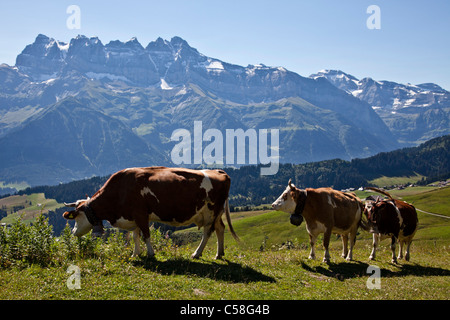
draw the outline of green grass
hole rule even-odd
[[[4,223],[10,224],[17,220],[21,215],[23,220],[29,223],[35,220],[36,216],[42,212],[46,213],[50,210],[54,210],[63,206],[64,205],[59,203],[53,199],[46,199],[44,193],[36,193],[29,195],[16,195],[1,199],[0,200],[0,208],[5,207],[8,213],[15,206],[22,206],[25,208],[19,210],[12,214],[8,214],[8,216],[1,219],[1,222]]]
[[[425,211],[441,214],[450,217],[450,187],[445,188],[441,188],[437,189],[427,190],[418,194],[411,195],[409,194],[403,195],[402,199],[414,205],[415,207]]]
[[[13,260],[11,265],[0,267],[0,299],[153,299],[232,299],[236,300],[259,299],[374,299],[379,300],[402,299],[449,299],[450,277],[450,220],[419,213],[420,227],[411,247],[411,261],[400,260],[398,264],[392,264],[388,240],[382,241],[375,261],[367,261],[371,248],[371,235],[363,231],[358,235],[354,253],[354,261],[348,262],[341,258],[341,241],[333,236],[330,247],[331,261],[328,265],[321,262],[324,253],[321,244],[317,244],[317,260],[307,260],[310,251],[304,222],[300,227],[290,226],[288,214],[280,212],[260,212],[232,213],[233,225],[242,241],[237,243],[226,230],[225,260],[214,260],[216,249],[216,236],[212,235],[201,259],[193,261],[190,257],[199,241],[181,246],[158,240],[158,235],[154,240],[156,257],[149,260],[144,256],[131,258],[132,246],[121,241],[95,242],[88,237],[79,242],[72,237],[61,238],[56,242],[51,262],[43,265],[20,260]],[[448,188],[426,192],[417,192],[407,199],[423,206],[424,210],[444,207],[443,213],[448,214],[449,203]],[[370,275],[366,270],[371,264],[381,269],[381,288],[370,290],[366,285]],[[68,290],[66,283],[70,275],[67,270],[70,265],[79,266],[81,273],[79,290]],[[178,233],[199,232],[194,229]],[[73,248],[69,256],[69,247]],[[433,203],[437,200],[438,206]]]
[[[17,190],[23,190],[30,186],[28,183],[24,182],[6,183],[2,181],[0,181],[0,188],[14,188]]]
[[[317,260],[307,260],[307,249],[266,250],[262,252],[253,250],[245,250],[233,245],[227,245],[227,260],[213,261],[215,251],[209,247],[206,251],[205,257],[199,260],[191,260],[189,257],[194,248],[190,246],[182,248],[159,251],[155,259],[140,258],[119,260],[115,259],[82,259],[63,263],[57,267],[44,268],[33,264],[26,268],[9,268],[0,271],[0,299],[179,299],[316,299],[448,299],[450,279],[448,242],[447,249],[442,250],[442,242],[425,242],[413,245],[412,262],[402,262],[396,265],[390,264],[389,251],[385,246],[381,248],[377,261],[369,263],[366,259],[369,250],[367,241],[359,243],[355,255],[359,260],[352,262],[347,262],[336,255],[340,249],[333,247],[332,252],[333,258],[331,263],[327,265]],[[81,271],[80,290],[68,290],[66,283],[68,278],[67,269],[70,264],[78,266]],[[377,265],[381,270],[381,290],[369,290],[366,285],[370,275],[366,272],[369,265]]]
[[[387,186],[415,183],[426,177],[416,173],[416,174],[412,176],[390,177],[384,176],[368,181],[370,183],[380,187]]]

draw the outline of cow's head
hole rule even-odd
[[[367,217],[370,229],[370,232],[374,233],[378,233],[378,225],[385,210],[388,205],[392,205],[389,201],[383,200],[379,198],[375,200],[377,201],[366,201],[365,206],[364,213]]]
[[[303,219],[302,213],[306,200],[306,191],[296,188],[294,184],[293,185],[290,178],[287,188],[279,197],[272,205],[273,209],[286,212],[291,214],[290,220],[292,224],[298,226],[302,223]]]
[[[75,225],[72,232],[75,236],[80,237],[88,233],[93,227],[93,226],[88,220],[85,213],[85,205],[89,198],[82,200],[78,200],[72,203],[63,203],[68,207],[75,207],[76,209],[71,211],[67,211],[63,213],[63,218],[70,220],[75,220]]]

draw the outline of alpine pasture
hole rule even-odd
[[[169,235],[157,229],[152,230],[152,240],[156,255],[153,259],[144,255],[131,259],[133,243],[115,229],[102,238],[94,239],[89,235],[79,239],[72,236],[68,226],[60,237],[54,237],[45,215],[40,214],[32,224],[26,223],[17,216],[9,228],[1,226],[0,299],[108,299],[129,299],[208,300],[229,299],[233,300],[368,299],[382,300],[399,299],[448,299],[450,291],[450,219],[432,215],[419,211],[419,227],[412,245],[410,262],[399,260],[398,264],[391,264],[390,240],[384,240],[381,244],[375,261],[368,260],[371,249],[371,234],[360,229],[354,251],[354,261],[348,262],[341,257],[341,240],[334,235],[330,245],[331,261],[328,265],[319,260],[308,260],[309,248],[308,237],[304,224],[297,228],[289,223],[289,214],[267,210],[232,213],[233,226],[242,241],[236,242],[227,230],[225,238],[226,256],[221,260],[214,260],[216,250],[215,234],[210,240],[201,258],[196,260],[189,258],[199,241],[197,228],[187,229]],[[450,188],[419,187],[390,192],[395,196],[415,205],[418,209],[450,217]],[[373,271],[374,267],[378,268],[380,276],[377,287]],[[319,239],[316,246],[318,256],[324,253]],[[363,199],[368,193],[358,191],[358,195]],[[75,268],[79,273],[75,280]],[[73,287],[76,279],[78,286]]]

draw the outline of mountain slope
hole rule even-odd
[[[30,120],[17,130],[8,134],[0,139],[0,160],[1,166],[0,175],[7,180],[14,179],[18,181],[26,181],[33,185],[40,184],[51,184],[94,175],[92,174],[106,175],[121,167],[156,165],[167,160],[156,150],[152,149],[121,122],[82,105],[77,101],[71,98],[67,98],[49,109]]]
[[[448,134],[450,133],[450,93],[434,83],[428,83],[415,85],[409,84],[401,84],[389,81],[376,81],[370,78],[366,78],[359,80],[353,76],[338,70],[323,70],[315,74],[309,76],[314,79],[319,79],[324,78],[337,87],[368,103],[384,121],[391,131],[400,142],[407,145],[416,145],[432,138]]]
[[[170,139],[174,129],[188,129],[193,136],[193,121],[202,121],[204,131],[211,128],[219,130],[225,138],[226,129],[280,129],[280,161],[298,163],[335,158],[349,159],[369,156],[382,151],[392,150],[400,146],[395,137],[369,104],[337,88],[325,79],[303,77],[284,68],[261,65],[237,66],[203,55],[181,38],[175,36],[169,41],[159,38],[144,47],[134,37],[126,42],[112,41],[105,45],[96,37],[78,36],[66,44],[43,35],[38,35],[34,43],[27,46],[18,56],[14,67],[0,65],[0,135],[2,146],[8,147],[9,156],[0,157],[0,181],[17,181],[24,178],[37,184],[39,172],[47,172],[49,167],[58,166],[62,167],[42,179],[53,179],[54,183],[118,170],[131,163],[171,165],[170,153],[176,143]],[[70,140],[75,154],[72,159],[55,162],[60,157],[59,150]],[[81,122],[83,111],[75,115],[70,108],[61,108],[67,101],[82,106],[90,117]],[[83,132],[75,136],[72,130],[67,129],[68,117],[77,119],[76,127]],[[22,144],[35,152],[23,152]],[[50,148],[47,140],[59,148]],[[67,176],[58,172],[71,172]],[[12,146],[19,142],[17,150]]]
[[[405,148],[388,152],[384,152],[368,158],[345,161],[337,159],[303,164],[282,164],[277,174],[272,176],[261,176],[259,166],[244,166],[238,169],[224,168],[231,178],[230,204],[234,206],[267,204],[273,202],[286,187],[289,178],[299,187],[303,188],[310,187],[316,188],[330,186],[338,189],[365,186],[369,185],[369,181],[375,178],[385,176],[395,177],[402,176],[413,176],[419,174],[429,178],[440,179],[450,179],[450,135],[442,137],[433,139],[417,147]],[[46,198],[56,199],[59,203],[77,198],[77,195],[94,194],[106,181],[108,176],[99,177],[52,186],[34,187],[20,192],[20,194],[45,193]]]

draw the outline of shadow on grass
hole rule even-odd
[[[155,258],[141,258],[143,259],[132,261],[135,266],[143,267],[145,269],[165,275],[191,275],[236,283],[246,283],[262,281],[263,282],[277,282],[274,278],[263,274],[260,272],[248,266],[244,266],[238,263],[232,262],[228,260],[223,260],[220,263],[201,260],[195,260],[183,258],[176,258],[163,261],[159,261]]]
[[[366,277],[372,274],[372,272],[367,273],[367,269],[371,265],[377,266],[376,262],[371,263],[359,262],[360,261],[346,262],[342,262],[325,264],[317,266],[310,266],[305,261],[301,261],[301,267],[310,272],[319,273],[325,276],[335,278],[341,281],[352,278],[359,277]],[[383,267],[379,267],[381,272],[381,277],[399,277],[411,275],[418,276],[450,276],[450,270],[437,267],[423,266],[416,264],[394,264],[390,263],[390,264],[394,270],[388,269]]]

